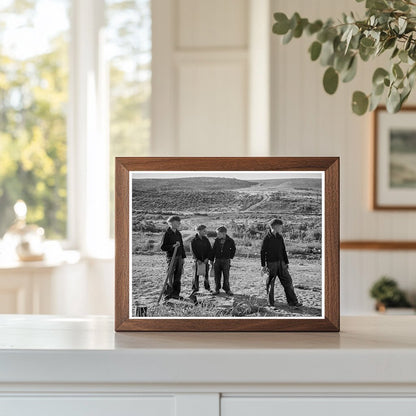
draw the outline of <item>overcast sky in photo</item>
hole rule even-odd
[[[302,178],[312,178],[321,179],[323,176],[323,172],[310,171],[307,172],[293,171],[218,171],[141,171],[130,172],[133,179],[143,179],[147,178],[160,179],[189,178],[190,177],[210,177],[233,178],[243,180],[256,180],[279,179]]]

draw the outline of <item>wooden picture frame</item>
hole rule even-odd
[[[340,302],[339,262],[339,157],[206,157],[116,157],[115,206],[115,331],[122,331],[306,331],[339,331]],[[228,172],[244,172],[248,174],[259,172],[269,175],[289,175],[298,172],[300,176],[307,173],[322,174],[322,226],[322,288],[324,295],[322,302],[322,316],[309,318],[252,317],[200,318],[176,318],[132,317],[130,285],[130,261],[132,256],[130,243],[131,223],[130,213],[131,183],[132,174],[141,176],[141,172],[179,172],[177,171],[195,172],[195,176],[200,171],[206,172],[211,171],[220,173],[224,175]]]
[[[416,112],[416,106],[407,106],[402,108],[400,113],[392,114],[388,113],[385,106],[379,106],[373,113],[372,126],[373,124],[373,147],[372,152],[373,172],[372,183],[373,187],[372,198],[372,206],[373,210],[399,210],[403,211],[416,210],[416,189],[409,189],[404,186],[397,185],[393,175],[398,170],[392,170],[392,153],[391,144],[387,140],[393,140],[391,131],[400,130],[411,132],[414,136],[412,140],[416,143],[416,122],[413,128],[413,121],[411,117],[415,118]],[[413,188],[416,181],[416,174],[413,174]],[[387,129],[390,129],[390,134],[388,138]],[[403,170],[406,166],[398,166]],[[416,150],[416,144],[413,148]]]

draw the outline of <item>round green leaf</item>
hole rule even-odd
[[[294,29],[293,30],[293,36],[296,38],[298,38],[302,36],[303,30],[307,27],[308,23],[308,21],[309,20],[301,18],[303,19],[298,20],[296,25]]]
[[[374,55],[375,53],[375,48],[371,48],[363,46],[360,42],[359,49],[359,54],[362,60],[366,62],[370,59],[370,57]]]
[[[278,35],[283,35],[285,34],[289,31],[290,27],[289,20],[285,14],[279,12],[274,14],[274,19],[275,17],[276,22],[273,26],[273,33],[280,34]]]
[[[406,50],[400,50],[400,52],[398,54],[399,57],[402,62],[407,63],[408,61],[408,54]]]
[[[399,64],[394,64],[392,68],[392,72],[395,77],[395,78],[399,79],[403,78],[404,74]]]
[[[317,20],[314,22],[309,24],[309,25],[306,30],[307,30],[308,34],[312,35],[313,34],[319,31],[323,27],[323,23],[321,20]]]
[[[394,37],[390,37],[392,38],[387,38],[383,45],[384,49],[388,49],[393,47],[396,43],[396,38]]]
[[[283,35],[282,42],[284,45],[289,43],[292,40],[293,36],[293,30],[289,30],[284,36]]]
[[[389,75],[388,71],[383,68],[377,68],[374,73],[372,79],[373,86],[374,85],[384,84],[384,79]]]
[[[383,94],[385,86],[384,83],[382,83],[375,86],[373,86],[373,95],[377,96],[381,96]]]
[[[333,64],[334,58],[334,46],[332,41],[326,41],[322,46],[322,48],[320,56],[320,64],[323,66],[328,66]]]
[[[399,108],[400,110],[403,104],[407,99],[411,92],[411,89],[404,89],[400,96],[400,106]]]
[[[338,50],[335,54],[333,68],[340,73],[347,69],[350,65],[351,61],[351,53],[345,54],[341,52],[341,54]]]
[[[365,114],[368,108],[369,104],[369,100],[368,98],[363,92],[359,91],[355,91],[353,94],[352,101],[352,109],[354,113],[358,115],[362,115]]]
[[[295,29],[298,24],[301,20],[301,18],[298,12],[295,12],[292,16],[289,22],[290,27],[293,31]]]
[[[337,89],[339,80],[339,76],[338,74],[333,67],[328,67],[324,74],[323,81],[323,85],[326,92],[331,95],[335,93]]]
[[[366,2],[366,6],[368,9],[383,10],[387,8],[388,6],[385,0],[367,0]]]
[[[373,47],[375,43],[374,39],[368,37],[363,37],[360,42],[360,46],[361,45],[366,48],[371,48]]]
[[[399,92],[396,88],[392,88],[390,93],[387,98],[386,107],[389,113],[395,113],[400,110],[401,101],[401,97]]]
[[[390,59],[392,59],[396,57],[399,52],[399,48],[395,47],[392,54]]]
[[[309,49],[311,60],[314,61],[318,59],[320,55],[322,47],[322,45],[320,42],[316,41],[314,41],[311,45]]]
[[[345,83],[350,82],[355,76],[357,72],[357,60],[356,56],[353,56],[349,64],[348,68],[344,74],[342,80]]]
[[[379,95],[371,94],[369,104],[369,111],[371,111],[375,110],[378,106],[381,100],[382,96],[383,95]]]
[[[328,39],[328,30],[324,28],[317,34],[317,40],[321,42],[322,43],[326,42]]]

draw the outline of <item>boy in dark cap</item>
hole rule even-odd
[[[191,249],[195,262],[195,271],[194,280],[193,280],[191,297],[195,295],[199,290],[199,273],[198,269],[205,266],[204,279],[204,286],[206,290],[210,291],[210,286],[208,276],[208,262],[210,258],[212,249],[211,244],[206,236],[207,234],[206,226],[202,224],[196,227],[197,232],[191,242]]]
[[[287,301],[290,306],[295,306],[297,307],[302,305],[298,300],[294,290],[292,279],[288,271],[289,263],[283,237],[281,236],[283,222],[278,219],[274,219],[269,222],[269,230],[264,238],[261,249],[261,261],[262,271],[268,274],[266,285],[266,289],[268,294],[268,298],[270,306],[274,306],[274,288],[276,277],[278,277],[284,289]]]
[[[169,227],[165,232],[162,240],[161,249],[166,252],[168,265],[168,269],[171,262],[174,262],[172,274],[170,277],[166,286],[165,295],[165,301],[171,298],[183,300],[183,297],[180,296],[181,284],[181,277],[183,272],[184,260],[186,256],[181,233],[179,230],[181,218],[175,215],[168,218],[167,222]],[[175,247],[178,247],[175,257],[172,259]]]
[[[214,243],[211,256],[211,260],[213,264],[215,276],[215,290],[214,294],[219,294],[221,287],[221,278],[223,274],[223,284],[222,286],[227,295],[232,296],[233,294],[230,289],[229,276],[231,261],[234,257],[236,249],[234,240],[228,236],[226,227],[222,226],[217,229],[217,237]]]

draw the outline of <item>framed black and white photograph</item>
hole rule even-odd
[[[416,112],[416,107],[404,107],[400,113],[390,114],[383,106],[374,111],[374,139],[373,162],[374,169],[373,182],[373,209],[410,210],[416,209],[416,124],[415,120]]]
[[[339,330],[339,279],[338,158],[116,158],[116,262],[116,330],[250,331],[255,330]]]

